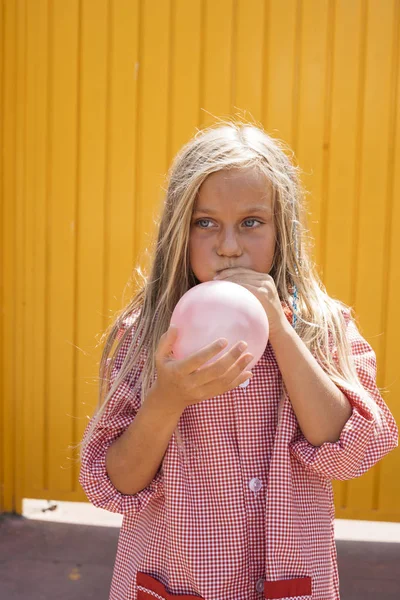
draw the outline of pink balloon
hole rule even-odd
[[[246,367],[248,371],[258,362],[264,352],[268,342],[269,330],[269,324],[267,316],[261,302],[246,288],[233,282],[216,280],[198,284],[186,292],[178,302],[172,314],[171,323],[178,327],[178,336],[173,348],[173,354],[175,358],[182,359],[220,338],[226,338],[229,344],[205,364],[211,364],[230,349],[233,345],[242,340],[246,341],[248,345],[246,352],[250,352],[254,358]]]

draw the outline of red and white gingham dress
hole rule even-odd
[[[334,509],[331,479],[345,480],[360,476],[398,444],[398,430],[392,415],[376,387],[376,360],[372,348],[360,335],[348,312],[344,312],[347,330],[358,372],[364,387],[371,393],[382,410],[383,430],[377,435],[373,417],[359,395],[345,388],[341,388],[353,406],[353,414],[345,425],[338,442],[314,447],[303,437],[287,394],[282,395],[282,380],[272,347],[268,344],[262,357],[253,370],[253,377],[247,387],[241,387],[186,408],[179,421],[179,427],[186,451],[179,448],[174,434],[167,449],[164,464],[148,487],[134,495],[122,495],[112,484],[107,475],[105,464],[106,450],[133,420],[140,406],[139,393],[133,398],[129,385],[123,382],[114,395],[83,456],[79,481],[93,505],[124,514],[110,594],[110,600],[258,600],[264,599],[339,600],[339,586],[334,535]],[[129,334],[119,353],[111,378],[113,381],[132,339]]]

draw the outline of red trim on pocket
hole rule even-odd
[[[271,600],[275,600],[300,596],[311,596],[312,592],[312,581],[311,577],[304,577],[293,579],[283,580],[272,582],[264,581],[264,594],[266,599]]]
[[[203,600],[200,596],[188,595],[189,594],[184,595],[170,594],[166,589],[164,585],[155,578],[148,574],[140,572],[137,572],[136,581],[137,585],[146,588],[151,591],[157,594],[166,600]],[[138,590],[138,600],[155,600],[154,596],[148,594],[142,590]]]

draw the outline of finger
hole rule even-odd
[[[259,290],[260,289],[256,286],[249,284],[240,284],[242,285],[254,293],[254,292]]]
[[[195,352],[184,359],[179,360],[177,365],[178,371],[184,375],[191,374],[204,365],[209,360],[220,353],[228,344],[227,340],[225,338],[221,338]]]
[[[246,352],[246,348],[240,350],[240,342],[234,345],[231,349],[213,363],[202,368],[192,374],[192,379],[195,386],[205,385],[211,382],[216,382],[216,380],[221,380],[221,387],[226,386],[242,372],[246,365],[250,363],[253,358],[252,354]]]
[[[237,273],[257,274],[258,272],[248,269],[244,267],[235,267],[231,268],[225,269],[219,272],[219,275],[233,275]]]
[[[223,381],[229,383],[227,384],[232,384],[236,379],[240,377],[243,372],[248,366],[250,364],[254,357],[250,352],[246,352],[227,370],[223,377]]]
[[[265,278],[266,274],[264,273],[251,270],[243,268],[234,268],[232,269],[227,269],[219,272],[216,276],[217,279],[227,277],[245,277],[255,279]]]
[[[246,371],[246,370],[241,372],[239,376],[234,380],[231,383],[229,387],[226,391],[229,391],[237,387],[244,382],[253,378],[253,373],[250,371]]]
[[[218,277],[217,281],[227,281],[236,283],[242,285],[247,285],[260,286],[262,285],[264,281],[262,278],[258,278],[242,276],[227,276],[225,277]]]
[[[247,279],[249,279],[247,280],[254,279],[254,275],[250,273],[244,273],[233,272],[229,273],[220,273],[214,277],[216,280],[227,279],[232,280],[239,279],[243,280]]]
[[[225,393],[235,388],[242,383],[253,377],[252,371],[242,370],[238,376],[234,379],[227,385],[221,386],[221,390],[215,394],[215,382],[211,382],[205,385],[201,390],[202,396],[208,398],[217,395]]]

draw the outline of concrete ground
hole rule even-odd
[[[24,501],[24,516],[0,515],[0,600],[108,600],[109,591],[121,517],[101,510],[87,504],[39,501],[39,500]],[[336,520],[335,526],[342,600],[400,600],[400,524]]]

